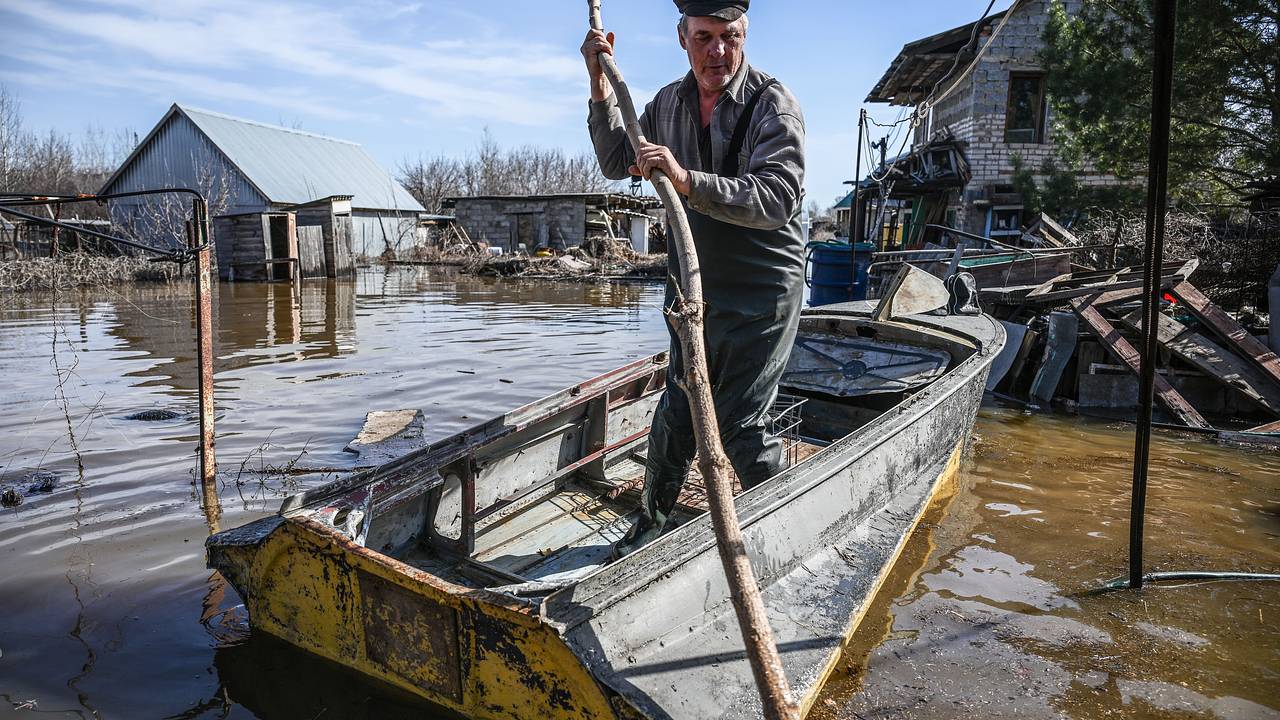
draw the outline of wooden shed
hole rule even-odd
[[[416,241],[419,216],[426,210],[358,144],[288,128],[276,127],[175,104],[101,189],[103,194],[166,187],[196,188],[206,196],[216,220],[214,235],[223,277],[270,279],[295,243],[305,257],[315,226],[320,229],[324,252],[323,273],[315,276],[317,262],[299,257],[306,277],[351,275],[357,257],[377,257],[385,252],[409,251]],[[158,212],[154,196],[137,196],[111,201],[112,221],[145,242],[162,247],[180,241],[171,229],[186,211],[185,199],[178,213]],[[286,216],[294,215],[292,231]]]
[[[630,238],[633,217],[644,217],[644,227],[648,227],[650,219],[658,217],[661,204],[659,198],[618,193],[565,193],[561,194],[508,196],[467,196],[446,198],[443,206],[454,211],[458,224],[464,228],[471,239],[513,253],[523,249],[530,252],[539,247],[575,248],[591,237],[609,237]]]
[[[336,196],[275,211],[247,213],[220,216],[214,219],[214,240],[220,277],[229,281],[243,280],[272,281],[292,279],[295,264],[301,278],[345,277],[353,274],[355,268],[352,245],[350,197]]]

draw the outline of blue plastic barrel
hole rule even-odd
[[[875,246],[870,243],[857,243],[854,250],[848,242],[823,241],[808,243],[806,255],[806,283],[810,286],[809,306],[817,306],[866,299],[868,284],[868,271],[871,264]]]

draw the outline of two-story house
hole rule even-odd
[[[1054,133],[1046,90],[1046,75],[1038,63],[1044,29],[1053,0],[1016,0],[1010,8],[981,20],[906,44],[865,100],[921,110],[908,153],[894,166],[890,198],[911,201],[911,220],[903,223],[908,246],[925,241],[924,223],[939,223],[989,237],[1017,237],[1026,221],[1022,200],[1012,185],[1015,155],[1034,173],[1054,154]],[[1092,174],[1078,178],[1085,185],[1112,185],[1121,182],[1112,175]],[[864,195],[876,195],[883,184],[863,181]],[[1076,10],[1082,0],[1064,0],[1067,12]]]

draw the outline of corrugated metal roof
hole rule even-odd
[[[864,101],[868,103],[889,103],[893,105],[914,105],[955,65],[956,55],[964,49],[979,21],[975,21],[931,36],[907,43],[893,61]],[[1024,4],[1026,0],[1017,0],[1006,10],[990,14],[980,22],[990,25]]]
[[[424,208],[358,144],[314,134],[255,122],[208,111],[175,104],[166,120],[176,111],[188,119],[239,169],[246,179],[274,204],[297,204],[332,196],[353,196],[352,207],[368,209],[395,209],[413,212],[426,212]],[[111,184],[140,153],[136,151],[106,185]]]

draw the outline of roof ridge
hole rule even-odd
[[[273,130],[284,132],[355,146],[362,147],[359,143],[330,136],[265,123],[179,103],[174,103],[175,107],[185,113],[196,113]]]

